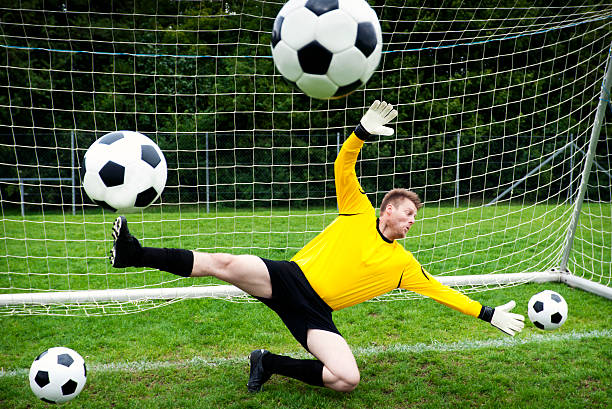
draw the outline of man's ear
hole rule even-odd
[[[385,208],[385,213],[389,215],[392,213],[393,209],[393,205],[390,203],[389,202]]]

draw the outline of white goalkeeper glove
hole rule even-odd
[[[366,113],[361,119],[360,122],[361,126],[370,134],[383,135],[388,136],[393,135],[394,131],[392,128],[384,126],[396,117],[398,114],[397,110],[393,109],[393,106],[384,101],[375,100]]]
[[[505,333],[512,336],[516,333],[522,331],[524,324],[524,316],[519,314],[509,312],[514,308],[516,304],[514,300],[513,300],[505,304],[495,308],[491,320],[491,324]]]
[[[494,308],[484,306],[479,318],[489,322],[495,327],[507,334],[513,336],[524,328],[524,316],[519,314],[509,312],[514,308],[516,304],[514,300],[513,300],[505,304]]]

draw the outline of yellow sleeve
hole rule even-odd
[[[357,214],[371,211],[373,207],[367,196],[359,183],[356,175],[355,166],[359,153],[363,145],[364,141],[358,138],[353,131],[344,143],[334,164],[335,183],[339,212],[341,214]]]
[[[400,284],[400,288],[412,291],[431,298],[440,303],[465,314],[477,317],[479,316],[482,306],[479,302],[473,300],[460,292],[442,284],[429,274],[425,270],[413,257],[414,263],[409,264],[403,274]]]

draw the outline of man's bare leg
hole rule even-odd
[[[206,253],[193,251],[194,259],[191,277],[212,276],[235,286],[252,295],[257,297],[270,298],[272,295],[272,288],[269,273],[267,267],[261,258],[251,255],[233,255],[225,253]]]
[[[112,230],[114,241],[110,258],[111,265],[116,268],[133,267],[151,267],[185,277],[214,276],[245,291],[254,296],[268,298],[272,295],[271,280],[266,266],[261,258],[250,255],[234,255],[222,253],[205,253],[182,249],[177,249],[142,247],[137,239],[129,232],[125,216],[118,216],[115,221]]]
[[[349,392],[355,389],[360,380],[360,373],[355,359],[353,354],[344,338],[340,335],[329,331],[314,329],[309,329],[307,336],[307,341],[310,352],[323,363],[323,382],[324,386],[337,391]]]

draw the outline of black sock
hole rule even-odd
[[[265,355],[261,361],[265,370],[271,373],[287,376],[315,386],[323,386],[323,363],[317,360],[300,359],[296,359],[289,357],[270,353]]]
[[[193,267],[194,256],[192,251],[172,248],[164,248],[142,247],[142,266],[155,268],[164,271],[185,277],[190,277]]]

